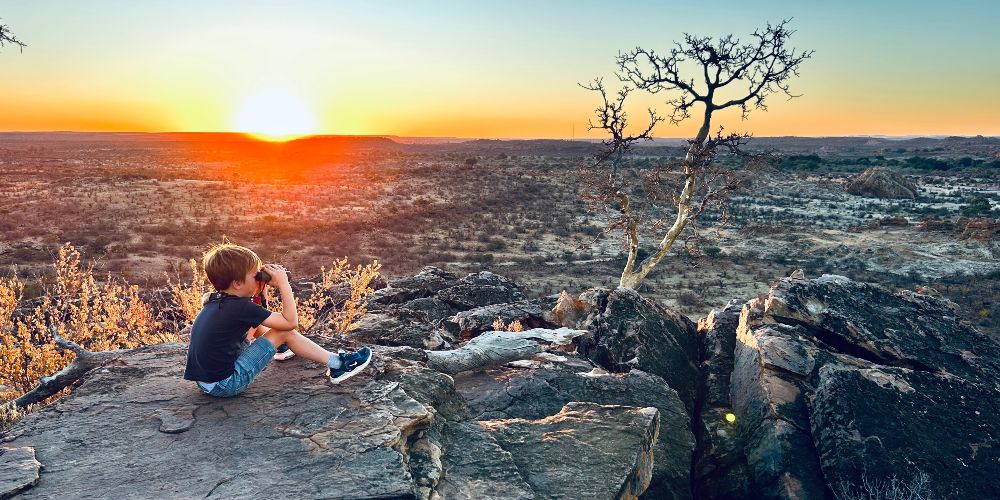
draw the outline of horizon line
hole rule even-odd
[[[457,140],[461,141],[482,140],[497,140],[506,141],[529,140],[555,140],[589,142],[606,140],[602,138],[530,137],[491,137],[431,136],[387,134],[303,134],[294,140],[319,137],[391,138]],[[873,138],[896,139],[912,139],[923,138],[936,139],[956,137],[961,138],[977,138],[1000,139],[1000,135],[988,135],[980,134],[972,135],[950,134],[859,134],[857,135],[790,135],[750,136],[751,139],[798,138],[822,139],[827,138]],[[251,132],[233,131],[101,131],[79,130],[0,130],[0,134],[144,134],[148,135],[167,134],[198,134],[239,135],[251,136]],[[690,137],[653,137],[652,140],[672,140],[689,141]]]

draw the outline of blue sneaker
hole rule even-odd
[[[336,369],[332,369],[328,368],[327,374],[332,384],[338,384],[361,372],[371,361],[372,355],[371,349],[367,347],[363,347],[356,352],[339,352],[338,355],[342,364],[340,368]]]
[[[282,344],[277,348],[276,353],[273,357],[274,361],[275,360],[281,361],[289,359],[296,354],[292,351],[291,351],[287,344]]]

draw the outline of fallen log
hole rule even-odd
[[[428,367],[447,374],[454,374],[466,371],[481,370],[531,356],[543,351],[549,347],[569,344],[577,337],[587,332],[582,330],[576,330],[564,327],[555,330],[538,328],[517,332],[494,331],[485,333],[472,339],[466,344],[456,349],[444,351],[426,351]]]
[[[126,353],[131,350],[122,350],[90,352],[78,344],[59,335],[58,330],[52,326],[51,331],[54,342],[61,349],[69,349],[77,355],[69,365],[51,376],[40,377],[38,386],[9,403],[20,409],[26,409],[29,405],[41,402],[76,382],[88,372],[102,366]]]

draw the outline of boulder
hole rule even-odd
[[[433,296],[441,290],[450,287],[458,282],[458,277],[452,273],[440,269],[433,266],[426,266],[416,275],[387,280],[386,286],[376,289],[369,299],[369,310],[376,311],[388,306],[407,303],[419,299]]]
[[[517,284],[506,278],[487,271],[476,273],[470,274],[458,281],[453,285],[438,291],[437,297],[459,310],[465,310],[488,305],[515,302],[524,298]]]
[[[493,324],[499,318],[506,326],[518,320],[524,329],[555,326],[544,320],[545,312],[537,302],[525,301],[521,301],[514,303],[494,304],[474,308],[466,311],[462,311],[445,320],[444,327],[462,338],[469,338],[494,329]]]
[[[393,288],[402,289],[419,290],[425,296],[430,296],[444,289],[454,285],[460,279],[456,275],[433,266],[425,266],[416,275],[389,280],[388,285]]]
[[[689,411],[693,409],[698,377],[698,357],[697,334],[695,324],[685,316],[641,296],[634,290],[625,288],[609,289],[595,288],[582,293],[578,300],[587,305],[588,315],[578,326],[590,332],[579,338],[577,344],[579,352],[609,371],[620,372],[637,369],[662,377],[679,395]]]
[[[398,306],[400,308],[423,313],[428,323],[435,326],[439,325],[445,319],[453,315],[456,311],[447,303],[435,297],[425,297],[408,301]]]
[[[407,310],[398,309],[387,312],[371,312],[361,318],[356,329],[349,332],[349,336],[363,343],[393,346],[408,346],[427,349],[437,349],[445,346],[445,342],[441,335],[439,330],[426,322],[426,318],[423,314]]]
[[[987,480],[1000,474],[1000,444],[997,437],[996,415],[1000,414],[1000,402],[995,391],[959,378],[903,368],[879,367],[864,368],[832,364],[821,368],[812,408],[812,433],[825,479],[835,492],[842,490],[842,486],[862,484],[866,478],[895,478],[908,483],[923,472],[929,479],[928,488],[943,496],[958,491],[958,498],[996,498],[1000,490],[995,481]]]
[[[983,217],[970,218],[962,217],[958,217],[957,224],[961,229],[960,239],[970,239],[982,241],[994,241],[1000,238],[1000,219],[995,219]]]
[[[993,447],[1000,428],[991,417],[1000,393],[1000,345],[957,318],[955,305],[943,299],[906,291],[893,292],[877,285],[856,282],[840,276],[826,275],[814,280],[787,278],[775,282],[767,296],[749,301],[742,309],[737,335],[730,394],[751,477],[749,496],[764,498],[830,498],[838,491],[856,491],[862,484],[886,484],[926,475],[928,488],[936,496],[989,497],[1000,495],[1000,487],[981,478],[1000,476],[1000,463]]]
[[[677,393],[668,387],[660,377],[637,370],[626,373],[611,373],[595,368],[589,360],[570,354],[543,353],[533,358],[515,362],[490,370],[465,373],[455,376],[455,388],[464,397],[471,416],[478,419],[507,419],[512,418],[535,419],[554,414],[565,404],[575,401],[584,401],[607,405],[650,406],[657,408],[660,416],[659,437],[654,447],[654,461],[651,482],[646,493],[648,498],[691,498],[690,477],[691,455],[694,443],[690,428],[690,419]]]
[[[388,306],[405,303],[413,300],[427,296],[423,291],[415,289],[403,288],[399,288],[389,286],[376,290],[371,294],[368,300],[368,311],[378,311]]]
[[[884,168],[874,167],[868,169],[848,182],[846,186],[847,193],[863,196],[886,198],[916,198],[918,192],[916,185],[906,179],[903,175]]]
[[[636,498],[644,492],[650,480],[653,460],[653,446],[657,438],[658,411],[651,407],[643,408],[578,402],[566,404],[557,414],[536,420],[512,419],[479,421],[480,425],[488,435],[494,438],[499,447],[509,452],[518,469],[537,497],[544,498],[601,499],[614,498],[628,499]]]
[[[486,432],[477,420],[469,422],[449,422],[442,433],[441,442],[446,451],[442,457],[442,464],[445,474],[436,490],[443,499],[487,499],[496,498],[526,500],[538,498],[513,459],[511,452],[501,447],[495,438]]]

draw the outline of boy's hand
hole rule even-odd
[[[279,288],[283,286],[289,286],[288,277],[287,272],[283,266],[272,264],[265,264],[262,269],[270,275],[271,279],[269,284],[274,287]]]

